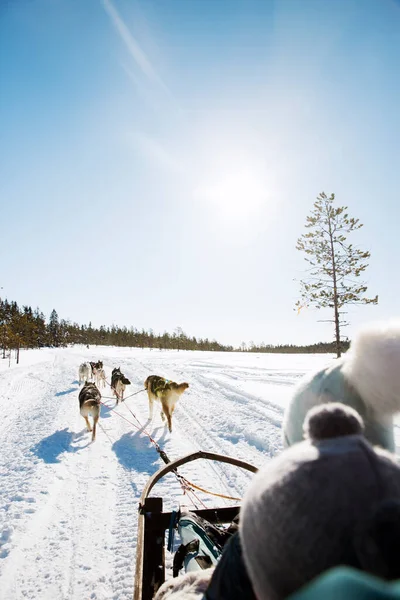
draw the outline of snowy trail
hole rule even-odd
[[[20,366],[0,363],[0,478],[0,596],[10,600],[69,599],[126,600],[132,598],[134,570],[138,499],[147,480],[161,465],[162,461],[148,438],[135,427],[127,405],[171,459],[200,449],[231,455],[259,466],[281,450],[280,431],[284,407],[290,395],[292,386],[305,373],[329,362],[328,356],[258,355],[144,350],[100,347],[90,349],[76,348],[22,352]],[[113,411],[114,401],[106,400],[110,408],[103,407],[96,442],[91,444],[78,409],[77,369],[81,361],[103,359],[108,381],[113,367],[118,365],[131,381],[125,395],[140,390],[146,377],[153,373],[190,384],[174,412],[172,435],[165,427],[156,406],[153,421],[149,422],[147,394],[141,392]],[[251,475],[228,465],[198,461],[182,468],[181,473],[194,482],[213,491],[239,497],[243,495]],[[172,473],[155,487],[154,494],[163,496],[165,509],[176,508],[181,501],[191,506]],[[212,506],[231,503],[198,493],[198,497],[204,504]],[[110,396],[109,388],[104,389],[104,396]]]

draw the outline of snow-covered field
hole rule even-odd
[[[281,423],[284,409],[294,385],[306,373],[330,362],[331,355],[266,355],[231,353],[165,351],[102,347],[21,351],[20,366],[0,360],[0,597],[6,599],[52,600],[67,599],[127,600],[132,598],[134,573],[138,499],[145,482],[163,463],[148,438],[136,428],[128,406],[171,459],[200,449],[230,455],[260,466],[281,449]],[[82,361],[103,359],[108,381],[113,367],[118,365],[131,382],[125,395],[141,389],[148,374],[158,374],[179,382],[186,381],[191,385],[181,399],[174,414],[172,435],[164,426],[157,405],[152,423],[148,421],[147,393],[141,393],[129,399],[114,412],[103,406],[96,442],[91,444],[78,408],[78,366]],[[196,460],[180,470],[191,481],[214,491],[241,497],[252,475],[227,465]],[[172,474],[154,487],[153,495],[163,496],[165,509],[176,508],[180,502],[192,506]],[[198,493],[200,500],[210,506],[230,503]],[[103,395],[110,396],[110,389],[106,388]],[[103,400],[113,407],[113,400]]]

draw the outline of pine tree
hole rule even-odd
[[[334,313],[334,319],[329,321],[335,324],[335,342],[337,358],[341,356],[341,347],[340,334],[342,307],[351,304],[377,304],[378,296],[371,298],[363,297],[368,287],[358,279],[368,266],[369,252],[360,250],[347,242],[347,235],[359,229],[363,226],[358,219],[349,217],[346,207],[334,207],[335,197],[332,193],[329,199],[323,191],[317,198],[310,216],[307,217],[305,227],[310,230],[301,236],[297,242],[296,248],[307,255],[305,259],[310,265],[308,278],[300,281],[301,289],[301,300],[296,303],[298,309],[307,304],[314,304],[318,309],[325,308],[332,308]]]
[[[58,315],[55,309],[53,309],[50,316],[49,321],[48,329],[50,341],[50,344],[57,347],[59,346],[59,324]]]
[[[38,306],[33,313],[33,317],[35,321],[36,339],[36,344],[39,348],[45,345],[46,339],[46,331],[45,318],[44,314],[40,311]]]

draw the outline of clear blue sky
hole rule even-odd
[[[296,315],[292,308],[299,295],[297,282],[306,264],[294,246],[318,192],[335,193],[337,201],[365,224],[352,240],[372,253],[366,277],[371,295],[379,294],[379,306],[351,308],[348,336],[357,324],[376,318],[398,317],[400,245],[400,4],[399,0],[2,0],[0,7],[0,109],[1,295],[40,308],[48,315],[54,306],[61,317],[76,321],[153,328],[157,333],[180,326],[189,334],[212,337],[224,342],[302,343],[332,338],[332,326],[316,322],[331,315],[309,308]]]

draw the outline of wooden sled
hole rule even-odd
[[[139,507],[136,565],[134,589],[134,600],[152,600],[154,595],[165,580],[165,532],[169,529],[172,513],[163,511],[163,503],[162,498],[148,496],[154,485],[168,473],[187,463],[200,459],[228,463],[254,473],[257,472],[257,468],[250,464],[227,456],[206,452],[198,451],[169,463],[157,471],[148,481],[141,495]],[[239,511],[240,506],[194,510],[190,511],[213,523],[231,523]]]

